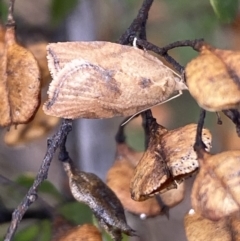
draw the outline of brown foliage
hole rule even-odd
[[[4,48],[0,50],[1,61],[0,66],[0,92],[1,98],[0,103],[1,109],[0,116],[1,114],[0,125],[3,126],[8,126],[13,124],[17,124],[28,123],[33,117],[39,105],[40,101],[40,73],[39,68],[37,62],[32,54],[28,50],[21,46],[16,42],[15,36],[15,32],[14,27],[7,27],[4,38],[4,44],[0,45]]]
[[[181,202],[184,196],[184,183],[181,184],[178,189],[171,190],[165,193],[160,195],[163,204],[161,206],[155,197],[150,198],[147,200],[140,202],[134,201],[131,197],[129,188],[131,179],[134,173],[134,169],[143,154],[142,152],[137,152],[130,148],[127,144],[123,143],[117,145],[117,150],[116,159],[114,164],[109,170],[107,174],[107,185],[114,191],[126,210],[135,214],[139,215],[144,214],[148,217],[154,216],[158,215],[163,212],[165,207],[172,207],[176,205]]]
[[[129,116],[149,108],[166,100],[176,91],[186,89],[186,85],[177,78],[174,72],[166,66],[157,58],[140,49],[128,46],[107,42],[99,42],[74,42],[51,44],[47,47],[48,57],[48,64],[53,80],[50,85],[48,92],[49,100],[44,106],[44,110],[46,114],[64,118],[74,119],[79,117],[88,118],[109,118],[115,116]]]
[[[203,45],[200,50],[200,55],[188,63],[185,70],[186,74],[186,79],[189,91],[193,97],[198,103],[201,107],[209,111],[219,111],[229,109],[238,109],[240,101],[240,72],[238,64],[240,61],[240,52],[216,49],[207,45]]]
[[[212,220],[218,220],[239,210],[240,202],[240,185],[239,187],[240,179],[240,151],[227,151],[215,155],[211,155],[204,152],[202,156],[199,159],[201,166],[200,170],[195,180],[192,191],[191,198],[193,207],[195,211],[201,213],[202,216]]]
[[[185,216],[184,221],[186,234],[188,241],[236,241],[240,240],[240,218],[238,213],[236,213],[228,217],[223,218],[218,221],[212,221],[203,217],[199,214],[192,210]]]
[[[144,200],[157,193],[162,193],[170,189],[179,187],[177,184],[182,182],[183,180],[197,171],[199,167],[196,154],[193,149],[193,145],[195,140],[196,126],[195,124],[190,124],[174,130],[169,131],[165,128],[154,121],[152,121],[150,128],[150,135],[148,147],[136,168],[131,184],[131,192],[133,200]],[[203,139],[208,151],[211,146],[211,133],[206,129],[203,130]]]

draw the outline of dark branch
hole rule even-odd
[[[148,13],[154,0],[144,0],[142,5],[139,11],[137,16],[133,21],[132,23],[122,36],[120,38],[118,42],[121,44],[125,45],[129,43],[129,38],[131,35],[135,37],[138,37],[142,39],[146,39],[146,28],[145,30],[147,20],[148,18]]]
[[[156,119],[152,116],[152,112],[149,108],[149,110],[147,110],[142,113],[141,112],[142,120],[142,125],[144,130],[145,136],[145,149],[149,148],[148,147],[149,140],[151,133],[151,129],[153,121],[155,123],[156,123]]]
[[[206,112],[204,109],[201,109],[201,111],[198,123],[196,135],[196,138],[194,146],[194,150],[196,151],[198,158],[201,158],[202,156],[202,151],[204,151],[206,147],[202,140],[202,131],[204,124],[204,123]]]
[[[37,192],[39,187],[44,180],[47,179],[48,171],[55,152],[56,152],[57,148],[60,146],[64,139],[72,129],[72,121],[70,120],[63,120],[63,121],[59,129],[56,134],[54,134],[52,138],[48,140],[47,152],[46,153],[40,168],[33,184],[22,201],[14,211],[12,215],[12,220],[9,227],[6,235],[4,241],[10,241],[16,231],[17,227],[21,220],[22,220],[23,216],[32,203],[34,203],[37,198]]]
[[[167,62],[169,62],[175,69],[181,73],[183,73],[184,69],[184,67],[180,65],[177,61],[170,56],[168,55],[168,51],[174,48],[181,47],[191,47],[195,50],[198,50],[198,46],[202,44],[203,43],[203,39],[190,40],[178,41],[175,42],[168,45],[164,47],[159,47],[145,40],[141,39],[137,39],[137,45],[138,45],[145,49],[153,52],[165,58]],[[133,37],[132,38],[131,36],[130,41],[133,41]]]
[[[238,110],[234,109],[230,109],[228,110],[223,110],[222,112],[230,119],[231,119],[234,124],[235,124],[236,128],[237,135],[240,137],[240,114]]]

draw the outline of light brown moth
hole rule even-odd
[[[109,42],[93,41],[95,42],[76,42],[52,43],[47,46],[47,53],[48,65],[53,79],[49,87],[48,94],[48,99],[43,108],[46,114],[59,117],[72,119],[81,118],[110,118],[116,116],[130,116],[143,111],[177,96],[173,96],[177,90],[180,96],[181,90],[188,89],[177,73],[166,66],[157,58],[142,50],[135,47],[127,46]]]

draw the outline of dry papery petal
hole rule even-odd
[[[1,108],[0,116],[1,114],[0,123],[1,126],[8,126],[14,124],[20,124],[29,122],[33,117],[39,105],[40,101],[40,73],[39,68],[37,62],[32,54],[27,50],[21,46],[16,42],[15,36],[15,32],[14,27],[7,27],[5,35],[5,46],[4,53],[1,59],[0,72],[0,94],[1,98],[0,103]]]
[[[79,118],[108,118],[116,116],[130,116],[160,103],[168,99],[177,91],[187,89],[186,85],[182,81],[175,72],[166,66],[157,58],[142,50],[135,47],[125,46],[109,42],[77,42],[53,43],[48,45],[47,50],[48,65],[53,79],[49,87],[48,93],[49,99],[43,107],[46,114],[64,118],[74,119]]]
[[[72,228],[66,232],[57,240],[55,241],[102,241],[102,237],[100,231],[93,225],[89,224],[86,224],[82,225],[75,227]],[[56,240],[51,240],[54,241]]]
[[[134,169],[144,152],[137,152],[130,148],[127,144],[123,143],[117,145],[117,153],[115,162],[113,166],[108,171],[106,180],[107,184],[115,193],[120,200],[126,210],[135,214],[139,215],[143,214],[147,217],[152,217],[160,214],[165,206],[169,208],[174,206],[181,202],[184,196],[184,191],[185,187],[184,182],[176,189],[171,190],[159,196],[162,201],[162,207],[159,203],[155,197],[150,198],[147,200],[140,202],[134,201],[131,197],[129,188],[131,179],[134,173]]]
[[[239,241],[240,239],[240,218],[238,213],[236,213],[228,217],[223,218],[218,221],[212,221],[203,217],[198,213],[196,213],[193,209],[186,215],[185,216],[184,221],[186,234],[188,241]]]
[[[197,172],[199,166],[196,153],[193,149],[193,145],[195,142],[197,124],[191,124],[169,131],[167,129],[160,125],[153,119],[150,127],[151,131],[148,147],[136,168],[130,186],[132,198],[137,201],[140,200],[144,200],[157,193],[162,193],[170,189],[177,188],[180,183],[186,178]],[[211,146],[211,133],[205,128],[202,136],[208,152]]]
[[[215,155],[211,155],[207,153],[204,153],[203,157],[199,159],[201,166],[200,170],[197,176],[193,185],[191,197],[193,209],[202,214],[202,216],[212,220],[218,220],[239,210],[240,202],[240,151],[227,151]]]
[[[239,68],[240,58],[240,51],[233,51],[216,49],[206,44],[201,47],[199,56],[194,59],[188,63],[185,70],[186,76],[186,81],[190,92],[193,97],[198,103],[201,107],[209,111],[219,111],[229,109],[238,109],[240,101],[240,72]]]
[[[60,119],[56,117],[51,116],[47,116],[43,111],[42,108],[39,108],[36,114],[34,120],[27,124],[21,124],[16,127],[17,128],[12,128],[6,132],[5,137],[4,135],[4,140],[6,144],[12,146],[16,146],[26,144],[32,142],[32,141],[47,135],[59,122]]]
[[[129,235],[135,235],[135,231],[128,226],[125,216],[123,207],[121,203],[113,191],[98,177],[92,173],[88,173],[77,170],[70,159],[63,161],[64,168],[68,175],[70,188],[74,198],[78,201],[83,203],[89,206],[98,220],[101,227],[105,229],[115,241],[120,241],[122,238],[121,231]]]

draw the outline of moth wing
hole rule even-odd
[[[172,172],[174,179],[183,178],[193,173],[198,170],[199,164],[197,159],[197,155],[193,148],[195,141],[197,125],[195,124],[190,124],[183,127],[170,131],[164,135],[161,141],[161,145],[168,160],[167,164],[169,168]],[[211,147],[211,139],[212,139],[210,131],[206,129],[203,129],[202,139],[206,146],[206,150],[209,151]]]
[[[75,119],[79,117],[88,118],[105,118],[114,116],[115,112],[111,107],[112,102],[122,94],[119,88],[119,84],[112,76],[110,72],[100,67],[80,59],[75,59],[70,62],[61,70],[59,72],[52,81],[49,87],[48,94],[48,101],[44,104],[43,109],[46,114],[64,118]]]

